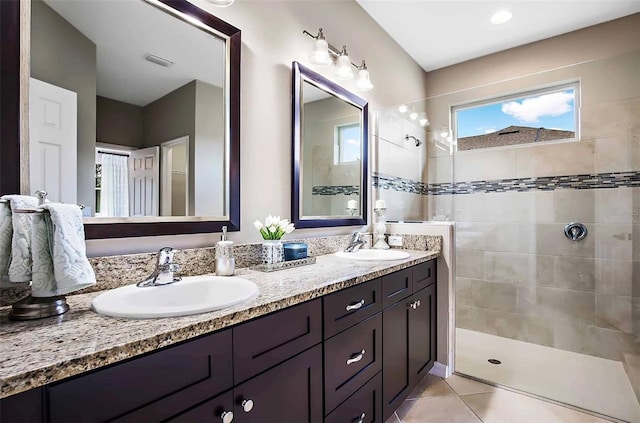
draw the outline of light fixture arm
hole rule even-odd
[[[328,51],[331,56],[334,60],[342,53],[342,49],[338,49],[329,43],[327,41],[328,47]],[[314,40],[318,39],[322,33],[322,28],[320,28],[319,33],[315,35],[311,33],[306,30],[303,30],[303,34]],[[358,70],[363,69],[367,69],[363,59],[362,67],[352,62],[350,63],[354,68]],[[324,35],[321,36],[324,38]]]

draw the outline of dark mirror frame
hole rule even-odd
[[[229,79],[228,108],[229,152],[228,178],[229,200],[229,220],[137,223],[85,223],[85,239],[96,239],[220,232],[225,225],[229,231],[240,231],[240,79],[241,31],[206,11],[185,0],[157,0],[176,11],[192,17],[218,32],[225,35],[229,44],[228,68],[227,73]],[[2,42],[0,53],[0,62],[2,94],[0,106],[1,125],[0,132],[0,195],[20,193],[20,178],[20,115],[20,2],[25,0],[0,0],[0,38]]]
[[[362,98],[297,62],[292,62],[292,156],[293,160],[292,171],[292,220],[296,228],[334,227],[341,226],[361,226],[367,224],[368,164],[368,136],[369,131],[368,122],[368,101]],[[301,175],[303,130],[302,126],[303,120],[302,112],[303,106],[302,97],[303,87],[305,80],[318,88],[339,98],[361,109],[362,139],[362,147],[360,193],[361,216],[356,217],[309,219],[302,219],[300,203],[302,198],[301,187]]]

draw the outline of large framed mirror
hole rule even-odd
[[[368,138],[368,102],[299,63],[293,61],[292,68],[293,116],[292,121],[293,164],[292,169],[292,219],[296,227],[303,228],[361,225],[367,224]]]
[[[1,193],[32,193],[40,189],[47,190],[50,200],[84,205],[85,232],[88,239],[216,232],[226,225],[230,231],[240,230],[240,30],[185,0],[36,0],[16,1],[2,1],[3,78],[2,121],[2,154],[0,158]],[[13,45],[5,49],[5,40],[15,41],[19,48]],[[21,102],[28,104],[19,115]]]

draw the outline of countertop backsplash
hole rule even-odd
[[[69,295],[83,294],[115,288],[136,283],[142,280],[152,273],[155,263],[156,253],[142,253],[138,254],[88,258],[96,274],[97,284]],[[179,264],[181,268],[180,273],[185,276],[199,275],[213,273],[215,269],[215,247],[187,249],[177,251],[175,255],[175,262]],[[342,250],[349,244],[352,234],[302,239],[286,239],[282,242],[305,242],[308,246],[308,256],[317,256],[332,254]],[[423,251],[442,251],[442,240],[441,236],[391,234],[403,236],[403,249]],[[246,268],[260,264],[261,256],[261,243],[251,243],[247,244],[235,244],[234,249],[234,254],[236,258],[236,268]],[[10,305],[30,294],[30,287],[25,284],[17,284],[13,287],[0,289],[0,306]],[[367,233],[365,239],[370,247],[372,244],[372,233]]]

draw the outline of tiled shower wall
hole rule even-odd
[[[486,181],[490,183],[476,183],[477,190],[454,190],[455,194],[428,195],[428,216],[443,215],[456,222],[456,320],[459,327],[624,362],[630,376],[640,371],[631,367],[640,355],[640,181],[635,172],[640,170],[640,51],[604,59],[585,62],[436,97],[428,101],[427,107],[434,131],[447,124],[450,105],[567,80],[581,80],[581,141],[464,152],[451,155],[429,144],[428,157],[429,186],[434,189],[439,183]],[[587,177],[579,184],[557,184],[541,189],[534,183],[523,183],[521,191],[499,191],[500,182],[505,179],[571,176],[568,180],[581,180],[577,175],[607,174],[611,172],[629,172],[619,188],[590,188]],[[583,222],[590,232],[583,241],[573,242],[564,237],[563,228],[568,222]]]
[[[400,220],[425,220],[424,196],[422,191],[426,161],[426,130],[408,118],[407,114],[401,114],[394,110],[385,110],[376,112],[374,136],[372,145],[373,149],[373,161],[372,176],[373,196],[371,204],[375,204],[375,200],[382,199],[386,201],[387,210],[386,215],[387,219]],[[413,139],[405,140],[407,134],[420,140],[421,145],[417,146]]]

